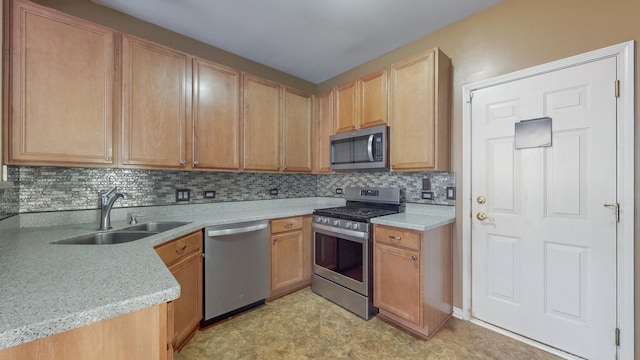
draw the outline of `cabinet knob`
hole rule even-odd
[[[186,165],[186,161],[184,160],[180,160],[180,164],[182,165]]]
[[[416,259],[418,258],[414,255],[410,258],[414,261],[418,260]]]
[[[110,157],[106,157],[105,160],[110,162],[111,160],[112,162],[112,158]]]
[[[198,166],[199,165],[199,161],[197,160],[196,159],[193,163],[194,166]]]

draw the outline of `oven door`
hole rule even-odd
[[[370,241],[368,233],[364,232],[330,227],[325,225],[313,223],[313,270],[315,274],[348,288],[363,295],[368,297],[368,288],[370,279],[369,268]]]

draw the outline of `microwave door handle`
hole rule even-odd
[[[369,137],[367,147],[368,157],[370,162],[372,162],[374,161],[373,150],[373,144],[374,136],[372,133]]]

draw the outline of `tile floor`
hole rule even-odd
[[[452,319],[429,341],[423,341],[376,318],[366,321],[311,292],[309,287],[276,300],[228,321],[211,326],[197,333],[187,346],[180,352],[175,354],[175,360],[224,359],[356,359],[512,359],[558,359],[553,355],[462,320]]]

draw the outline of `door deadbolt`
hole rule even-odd
[[[482,204],[484,204],[486,202],[486,198],[483,196],[478,196],[477,199],[477,203]]]

